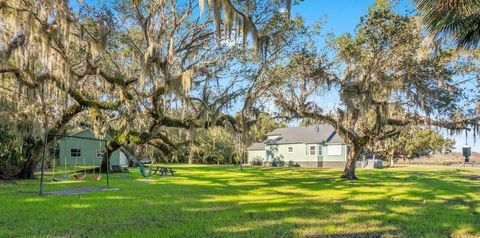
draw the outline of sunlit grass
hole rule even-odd
[[[38,180],[24,181],[0,184],[0,237],[222,237],[311,237],[327,235],[361,236],[414,237],[480,237],[480,181],[471,178],[480,173],[480,169],[468,168],[407,168],[358,171],[360,181],[346,181],[338,178],[340,170],[330,169],[268,168],[248,167],[242,172],[238,167],[216,166],[173,166],[177,172],[176,176],[143,178],[135,168],[128,174],[112,174],[111,187],[117,189],[79,195],[38,197]],[[51,173],[47,172],[45,190],[49,191],[86,186],[106,186],[105,175],[100,182],[94,182],[89,174],[86,180],[70,180],[59,183],[50,182]]]

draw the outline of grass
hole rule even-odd
[[[0,237],[221,237],[315,237],[319,236],[360,237],[480,237],[480,169],[468,168],[406,168],[358,171],[360,181],[347,181],[338,179],[340,171],[335,169],[265,168],[248,167],[243,172],[237,167],[215,166],[175,166],[178,176],[172,177],[156,177],[145,179],[134,169],[128,174],[112,174],[111,186],[119,190],[67,196],[37,196],[38,181],[22,181],[15,183],[0,183]],[[100,184],[90,181],[46,184],[46,191],[83,186],[105,185],[103,179]]]

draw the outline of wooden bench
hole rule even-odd
[[[173,177],[176,171],[169,167],[161,166],[154,166],[153,169],[153,174],[155,175],[159,172],[160,172],[160,176],[166,176],[170,173]]]

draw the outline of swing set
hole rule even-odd
[[[91,141],[99,141],[99,148],[104,148],[101,146],[106,144],[106,140],[86,137],[71,135],[47,133],[45,133],[45,142],[43,152],[43,156],[41,166],[40,188],[39,195],[43,195],[44,193],[45,162],[47,153],[48,139],[53,137],[68,138],[74,138],[86,140]],[[73,178],[79,180],[85,180],[87,177],[86,161],[85,156],[82,156],[85,146],[82,142],[82,148],[79,154],[74,154],[77,156],[71,156],[75,158]],[[67,181],[70,177],[67,171],[67,146],[69,142],[65,141],[64,152],[64,163],[64,173],[62,177],[55,177],[56,165],[56,158],[53,159],[52,170],[52,182],[60,182]],[[100,164],[100,169],[97,175],[94,167],[93,172],[92,180],[96,182],[100,181],[102,179],[101,172],[102,174],[101,164]],[[107,188],[109,185],[109,161],[107,160],[106,178]],[[81,160],[83,163],[83,173],[79,173],[77,169],[79,166],[78,160]],[[96,168],[97,162],[96,164],[96,157],[94,160],[94,165]],[[105,155],[108,157],[108,154]]]

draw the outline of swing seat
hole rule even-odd
[[[84,175],[82,175],[74,174],[73,177],[79,180],[84,180],[86,177],[85,173]]]
[[[144,166],[144,165],[140,163],[139,166],[139,170],[142,176],[146,178],[151,177],[152,173],[152,168],[150,167]],[[148,172],[146,171],[148,168]]]
[[[92,177],[93,181],[100,181],[102,177],[101,175],[95,175]]]
[[[63,177],[59,178],[54,177],[52,178],[52,182],[62,182],[68,180],[68,175],[64,175]]]

